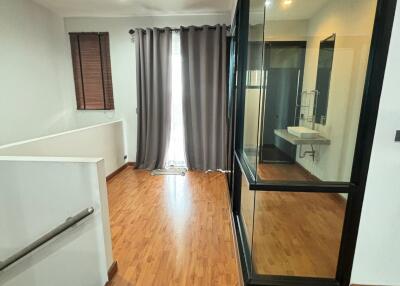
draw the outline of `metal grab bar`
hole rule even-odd
[[[74,216],[69,218],[63,223],[38,239],[34,242],[29,245],[8,258],[4,261],[0,261],[0,271],[1,271],[23,258],[38,248],[59,235],[79,222],[94,212],[94,207],[89,208],[85,209]]]

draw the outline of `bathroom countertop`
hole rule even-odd
[[[318,135],[314,138],[310,139],[306,139],[298,137],[289,133],[286,129],[275,129],[274,132],[277,136],[285,140],[294,145],[328,145],[330,144],[330,140],[320,135]]]

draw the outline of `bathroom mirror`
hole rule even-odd
[[[316,117],[315,122],[320,124],[325,125],[327,118],[327,111],[329,95],[329,90],[331,77],[331,73],[334,53],[335,39],[335,33],[320,42],[318,64],[316,86],[316,90],[318,91],[318,95],[316,105],[317,105],[316,112]]]

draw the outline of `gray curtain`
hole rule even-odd
[[[144,169],[155,169],[164,167],[170,132],[171,116],[171,74],[170,70],[171,66],[171,30],[168,28],[162,30],[158,29],[135,29],[136,60],[137,98],[138,133],[137,146],[136,167]]]
[[[226,169],[227,161],[227,121],[226,117],[227,109],[227,52],[226,25],[218,25],[213,27],[206,26],[198,27],[181,28],[182,77],[183,79],[183,103],[184,131],[186,148],[187,164],[190,169],[210,170],[221,169]]]

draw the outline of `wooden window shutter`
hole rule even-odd
[[[107,110],[114,109],[113,93],[112,86],[111,66],[109,44],[109,38],[108,33],[70,33],[71,49],[75,86],[77,104],[77,108],[81,110]]]
[[[112,84],[111,62],[110,60],[109,37],[108,33],[100,33],[99,35],[102,60],[103,70],[104,93],[105,102],[105,106],[109,107],[111,107],[106,109],[114,109],[113,91]]]
[[[70,34],[71,49],[72,57],[73,69],[75,85],[75,91],[76,95],[77,107],[79,109],[85,109],[84,97],[83,94],[84,94],[83,90],[81,72],[80,52],[78,36],[77,34]]]

